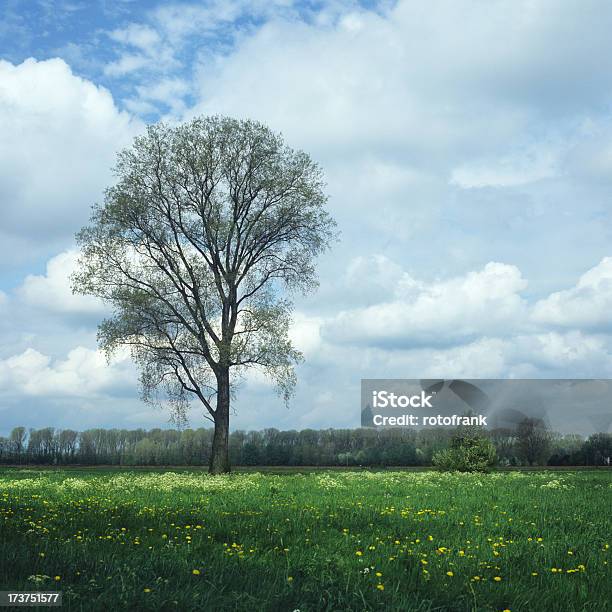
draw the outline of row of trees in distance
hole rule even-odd
[[[232,465],[310,466],[431,466],[433,455],[449,446],[454,431],[435,428],[416,431],[402,428],[388,429],[340,429],[284,431],[271,428],[260,431],[233,431],[228,438]],[[69,429],[15,427],[8,437],[0,437],[0,462],[4,464],[159,465],[201,466],[209,463],[213,437],[213,429],[155,429],[149,430],[91,429],[80,432]],[[609,465],[612,454],[612,434],[596,433],[585,439],[578,435],[559,435],[544,430],[534,422],[525,421],[515,431],[502,429],[481,432],[495,445],[499,466],[549,465]]]

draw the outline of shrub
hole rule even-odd
[[[443,471],[478,472],[485,472],[495,465],[497,459],[495,447],[488,439],[478,432],[462,430],[452,438],[450,447],[440,451],[435,454],[432,461],[434,466]]]

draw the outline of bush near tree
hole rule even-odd
[[[476,472],[487,472],[495,465],[497,458],[496,449],[489,439],[478,428],[461,428],[452,438],[449,448],[437,452],[434,456],[432,462],[440,471]]]

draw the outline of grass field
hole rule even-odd
[[[612,472],[519,472],[478,475],[425,472],[321,472],[283,475],[248,473],[212,478],[200,472],[0,469],[0,590],[62,590],[65,609],[100,610],[301,610],[427,610],[598,611],[610,609],[612,579],[608,563],[612,500]]]

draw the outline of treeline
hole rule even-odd
[[[428,466],[436,452],[448,447],[453,431],[438,428],[415,431],[403,428],[387,429],[360,428],[290,431],[267,429],[260,431],[235,431],[230,434],[230,452],[232,465],[258,466]],[[0,437],[0,464],[99,465],[176,465],[199,466],[208,464],[213,433],[212,429],[154,429],[150,430],[92,429],[80,432],[68,429],[43,428],[27,430],[23,427],[15,427],[8,437]],[[484,433],[495,445],[500,465],[513,466],[536,465],[609,465],[612,454],[612,434],[596,433],[585,439],[577,435],[558,435],[544,430],[534,422],[525,421],[515,430],[495,430]]]

